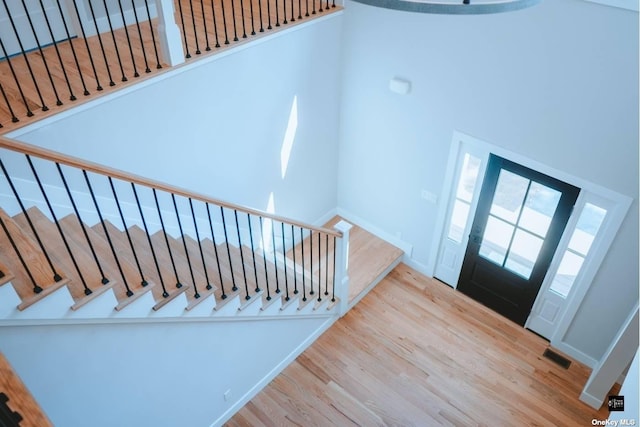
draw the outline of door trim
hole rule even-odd
[[[601,231],[594,242],[584,269],[575,283],[559,315],[560,319],[551,339],[551,345],[573,358],[592,368],[597,362],[566,343],[564,338],[571,323],[588,291],[591,284],[631,205],[633,199],[594,183],[559,170],[503,148],[458,131],[453,132],[442,192],[443,203],[439,204],[435,230],[431,245],[431,256],[425,272],[433,277],[439,257],[442,240],[446,237],[446,228],[451,210],[451,196],[455,190],[457,175],[458,160],[462,155],[466,147],[471,147],[472,153],[477,156],[482,153],[485,163],[491,153],[568,183],[581,189],[585,197],[591,196],[606,200],[610,203],[610,209],[607,214],[608,218],[602,226]],[[468,222],[475,216],[475,203],[469,214]],[[576,208],[570,218],[570,224],[580,212]],[[551,264],[558,262],[557,258],[562,251],[557,251]],[[476,186],[481,186],[483,176],[479,176]],[[568,232],[568,226],[564,234]]]

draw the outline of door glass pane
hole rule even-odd
[[[526,192],[530,181],[523,177],[506,170],[502,169],[499,176],[491,208],[490,213],[496,216],[512,223],[516,222],[523,204]]]
[[[552,189],[536,182],[532,182],[530,189],[527,195],[524,208],[518,226],[528,230],[544,238],[545,237],[557,206],[560,200],[561,194],[559,191]]]
[[[485,229],[479,253],[481,256],[501,266],[503,264],[512,235],[514,231],[514,227],[506,222],[494,217],[490,215]]]
[[[530,276],[541,249],[543,243],[543,239],[521,229],[517,229],[510,250],[509,255],[505,264],[505,267],[513,272],[522,276],[527,280]]]
[[[579,272],[584,261],[583,257],[568,251],[566,251],[551,285],[550,289],[565,298],[566,298]]]
[[[569,248],[585,256],[588,252],[597,233],[603,221],[607,211],[590,203],[586,203],[584,208],[581,214],[569,244]]]
[[[469,213],[470,205],[463,201],[459,200],[455,200],[451,220],[448,236],[448,238],[458,243],[461,242]]]
[[[480,159],[469,154],[470,153],[465,153],[463,163],[456,193],[457,198],[471,204],[472,199],[480,165],[481,161]]]

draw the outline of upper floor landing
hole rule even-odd
[[[16,2],[0,4],[0,135],[69,109],[78,105],[159,75],[187,63],[216,54],[262,37],[337,11],[342,7],[332,0],[64,0],[49,0],[30,5]]]

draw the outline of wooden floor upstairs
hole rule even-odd
[[[0,34],[0,135],[156,76],[184,64],[213,55],[265,36],[341,10],[334,0],[175,0],[173,5],[174,15],[169,17],[166,25],[162,25],[162,20],[149,10],[151,0],[135,0],[136,9],[126,11],[110,10],[113,21],[108,24],[91,17],[88,11],[74,11],[71,7],[62,14],[53,9],[46,14],[52,26],[58,21],[59,42],[51,43],[47,26],[33,28],[17,25],[13,31],[7,26]],[[0,24],[7,21],[7,7],[0,6]],[[16,1],[8,14],[25,14]],[[172,35],[162,29],[175,23],[177,30]],[[164,46],[174,46],[172,60]],[[86,4],[103,7],[99,1],[92,0]],[[41,44],[27,43],[35,37]],[[171,0],[162,0],[154,4],[167,3]],[[86,22],[81,25],[70,25],[74,22]],[[179,56],[179,65],[172,62]],[[66,3],[78,5],[78,0]],[[3,42],[2,34],[9,35]],[[117,22],[126,23],[118,28]],[[36,6],[34,14],[40,13]]]

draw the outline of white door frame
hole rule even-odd
[[[482,164],[476,185],[473,202],[468,217],[463,240],[459,245],[463,257],[468,239],[468,231],[475,214],[479,189],[482,185],[487,160],[490,154],[494,154],[578,187],[581,191],[576,207],[584,206],[584,202],[597,201],[601,205],[606,205],[607,214],[604,222],[599,230],[583,266],[559,313],[555,329],[548,337],[554,347],[579,361],[592,367],[595,361],[591,358],[579,352],[564,342],[565,335],[587,292],[632,202],[631,198],[562,171],[556,169],[458,131],[454,131],[449,156],[443,189],[441,194],[446,195],[439,207],[434,236],[431,247],[431,253],[435,254],[427,266],[427,274],[434,276],[447,235],[448,227],[452,210],[460,164],[465,150],[477,157],[481,156]],[[554,274],[564,251],[560,250],[568,241],[582,209],[574,209],[552,262],[549,272]],[[551,280],[546,277],[532,310],[532,315],[540,303],[541,297],[549,288]],[[529,326],[531,315],[524,327]],[[456,287],[457,282],[450,285]]]

